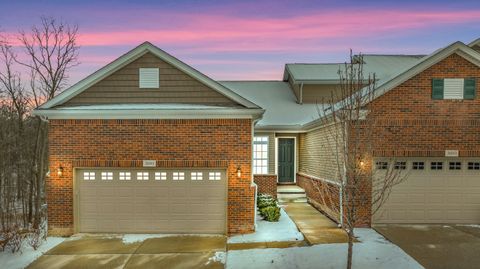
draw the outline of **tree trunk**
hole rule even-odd
[[[347,263],[347,269],[351,269],[352,268],[353,250],[353,242],[354,238],[353,229],[349,229],[351,230],[348,233],[348,246]]]

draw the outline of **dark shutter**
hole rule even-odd
[[[475,79],[465,79],[464,82],[464,99],[474,99],[476,94],[476,83]]]
[[[432,99],[440,100],[443,99],[444,93],[444,80],[442,79],[433,79],[432,82]]]

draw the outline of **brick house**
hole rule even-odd
[[[276,193],[276,184],[296,184],[304,188],[312,203],[322,206],[311,184],[320,181],[325,188],[335,188],[336,174],[324,135],[329,127],[318,122],[317,102],[339,88],[338,64],[286,64],[283,81],[215,81],[149,43],[144,43],[71,87],[33,112],[49,120],[50,176],[47,181],[49,232],[55,234],[70,234],[78,232],[161,233],[247,233],[255,230],[255,192]],[[480,72],[480,40],[467,45],[458,42],[428,55],[366,55],[364,59],[367,70],[378,75],[380,95],[368,105],[369,109],[384,116],[383,125],[378,126],[378,146],[375,150],[374,163],[394,155],[411,171],[407,181],[394,189],[390,199],[381,213],[372,217],[374,223],[480,223],[480,102],[477,95]],[[363,211],[370,215],[368,206]]]

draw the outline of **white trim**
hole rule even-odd
[[[278,139],[282,138],[293,139],[294,139],[294,148],[295,146],[294,155],[294,179],[293,183],[296,183],[297,181],[297,153],[298,155],[297,137],[293,136],[283,136],[277,137],[275,133],[275,173],[277,176],[277,183],[279,183],[278,166]]]
[[[189,75],[200,82],[241,105],[248,108],[259,108],[259,106],[237,94],[226,87],[217,82],[162,50],[147,41],[143,43],[87,77],[69,88],[52,99],[40,106],[40,108],[47,109],[64,103],[104,78],[149,52],[155,55],[161,59]]]
[[[58,109],[38,109],[33,111],[34,115],[47,117],[50,119],[220,119],[243,118],[260,119],[264,111],[265,110],[260,109],[203,109],[205,110],[197,109],[189,110],[185,109],[179,110],[171,110],[167,109],[163,110],[147,109],[143,110],[139,109],[109,110],[96,109],[92,110]]]
[[[475,40],[474,40],[467,45],[470,47],[472,47],[476,45],[480,45],[480,38],[479,38]]]

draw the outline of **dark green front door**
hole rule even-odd
[[[279,138],[278,141],[278,179],[279,183],[294,183],[294,165],[295,147],[293,138]]]

